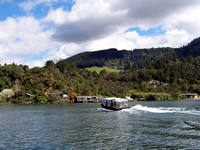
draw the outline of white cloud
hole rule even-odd
[[[56,40],[64,43],[57,56],[67,57],[80,52],[110,48],[126,49],[160,47],[178,47],[186,44],[191,40],[199,36],[200,34],[200,18],[198,14],[200,14],[200,1],[194,0],[190,1],[186,0],[178,0],[174,1],[164,0],[160,1],[154,0],[127,0],[123,1],[117,0],[100,0],[96,1],[92,0],[76,0],[71,12],[68,12],[61,8],[55,10],[51,10],[47,16],[42,20],[45,22],[50,22],[54,24],[55,30],[53,37]],[[166,31],[166,34],[154,36],[141,36],[136,32],[124,32],[130,27],[138,27],[145,29],[157,26],[161,24]]]
[[[31,10],[38,5],[43,4],[48,5],[46,6],[50,6],[54,4],[52,3],[63,1],[68,1],[66,0],[26,0],[28,1],[21,2],[19,5],[20,7],[26,11],[30,11]]]
[[[53,21],[54,24],[61,24],[65,23],[68,18],[68,14],[70,13],[66,12],[63,8],[59,8],[55,10],[50,10],[48,14],[42,21],[45,22],[49,22]]]
[[[38,20],[32,17],[8,18],[6,21],[0,22],[0,63],[5,62],[13,62],[29,64],[32,66],[41,65],[48,59],[54,59],[65,58],[81,52],[111,48],[126,49],[160,47],[178,47],[186,44],[191,40],[199,36],[200,36],[200,1],[196,0],[159,0],[126,0],[122,1],[118,0],[75,0],[75,3],[70,12],[66,10],[62,7],[57,9],[51,9],[46,17],[41,20]],[[131,27],[139,27],[143,29],[159,26],[159,25],[163,27],[166,32],[162,35],[150,36],[143,36],[135,31],[129,32],[124,32]],[[28,11],[40,4],[50,5],[60,0],[29,0],[19,4],[22,8]],[[48,50],[48,58],[41,58],[41,60],[27,59],[30,56],[36,57],[46,51]],[[47,30],[46,26],[51,28]]]
[[[151,36],[140,36],[136,31],[124,33],[119,31],[114,33],[106,38],[94,40],[89,42],[81,43],[76,43],[64,44],[64,46],[60,48],[56,55],[57,58],[66,58],[75,54],[86,51],[90,51],[106,49],[111,48],[117,48],[120,50],[126,49],[129,50],[141,48],[150,48],[155,47],[153,48],[160,47],[179,47],[186,43],[190,40],[190,35],[186,32],[182,30],[171,30],[165,33],[165,35]]]
[[[75,4],[72,8],[71,12],[68,12],[60,8],[59,8],[55,10],[51,10],[47,16],[43,21],[52,22],[54,23],[56,27],[56,31],[53,37],[55,40],[67,42],[84,42],[89,40],[93,40],[101,38],[104,38],[106,34],[107,35],[115,31],[119,26],[120,25],[124,24],[125,20],[123,15],[127,12],[123,10],[115,11],[114,13],[111,9],[111,5],[103,0],[96,1],[90,0],[86,1],[80,0],[76,0]]]
[[[85,42],[93,40],[105,38],[124,26],[135,26],[147,29],[147,28],[156,26],[161,24],[170,16],[176,14],[180,14],[182,10],[184,10],[191,6],[199,5],[200,3],[199,1],[195,0],[190,1],[186,0],[178,0],[174,1],[164,0],[160,1],[154,0],[127,0],[123,1],[117,0],[109,0],[111,1],[104,0],[100,0],[96,1],[92,0],[77,0],[70,13],[60,8],[56,10],[51,10],[47,16],[43,21],[54,22],[56,31],[53,37],[54,39],[59,41],[79,43],[80,42]]]
[[[8,18],[7,20],[0,22],[0,63],[10,63],[14,62],[19,63],[26,63],[26,61],[31,61],[30,59],[28,60],[28,58],[35,57],[48,50],[53,49],[57,46],[57,43],[52,41],[51,38],[51,31],[44,31],[45,27],[37,20],[32,17],[22,17],[18,18]]]

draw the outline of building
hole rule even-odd
[[[48,98],[55,99],[68,99],[69,97],[66,93],[55,91],[53,92],[51,92],[47,94]]]
[[[182,94],[182,96],[187,98],[188,99],[198,99],[199,97],[197,93],[189,93],[185,94]]]
[[[69,98],[69,96],[67,94],[63,93],[62,96],[62,98]]]
[[[76,102],[79,103],[97,103],[101,102],[102,98],[97,96],[76,96]]]
[[[31,100],[32,100],[36,97],[34,95],[27,93],[25,95],[26,99]]]
[[[155,88],[162,85],[169,85],[166,83],[162,82],[158,80],[152,80],[147,83],[151,85]]]

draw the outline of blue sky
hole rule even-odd
[[[195,38],[200,36],[200,9],[200,0],[164,0],[160,1],[156,0],[117,0],[113,1],[103,0],[0,0],[0,64],[14,62],[18,64],[26,64],[32,66],[42,66],[48,59],[57,60],[69,57],[78,53],[86,51],[92,51],[101,49],[114,48],[131,50],[137,48],[166,47],[178,47],[186,44]]]
[[[15,17],[25,15],[25,12],[21,10],[20,9],[16,4],[16,3],[11,2],[9,3],[4,2],[0,3],[0,15],[1,13],[0,18],[1,22],[2,21],[8,18],[9,17]]]
[[[137,27],[133,27],[127,28],[129,29],[124,32],[131,32],[135,31],[141,36],[153,36],[164,35],[166,31],[163,29],[162,25],[158,25],[160,26],[153,27],[147,28],[149,29],[144,29]]]
[[[49,4],[43,3],[41,3],[35,6],[30,10],[27,11],[23,9],[20,5],[21,4],[28,1],[29,0],[16,0],[6,1],[7,0],[0,2],[0,20],[2,21],[8,18],[9,17],[17,17],[30,15],[36,17],[34,18],[40,19],[46,16],[48,13],[50,9],[56,9],[61,7],[68,11],[70,11],[74,3],[72,0],[62,1],[53,2]]]

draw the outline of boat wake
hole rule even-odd
[[[140,105],[136,105],[128,109],[124,109],[120,111],[125,112],[127,112],[132,114],[133,112],[134,114],[137,113],[143,112],[158,113],[180,113],[187,114],[196,115],[200,115],[200,111],[199,109],[191,108],[185,108],[169,107],[149,107]]]
[[[200,128],[200,124],[199,120],[193,121],[192,121],[188,120],[190,121],[186,120],[188,121],[184,120],[184,124],[187,126],[183,128],[193,130],[198,130],[199,132]]]
[[[96,110],[106,112],[113,112],[113,110],[111,110],[103,108],[99,108]]]

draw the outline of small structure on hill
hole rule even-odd
[[[56,99],[67,99],[70,97],[65,93],[57,91],[53,91],[55,92],[51,92],[47,94],[48,99],[49,98]]]
[[[147,83],[154,86],[154,88],[155,88],[162,85],[167,85],[167,83],[162,82],[158,80],[152,80]]]
[[[199,97],[197,93],[189,93],[185,94],[182,94],[182,96],[187,98],[190,99],[198,99]]]
[[[94,96],[76,96],[76,102],[79,103],[98,103],[102,101],[102,97]]]
[[[32,100],[36,97],[34,95],[27,93],[25,95],[26,99],[31,100]]]
[[[62,96],[62,98],[69,98],[69,96],[65,93],[63,93]]]

